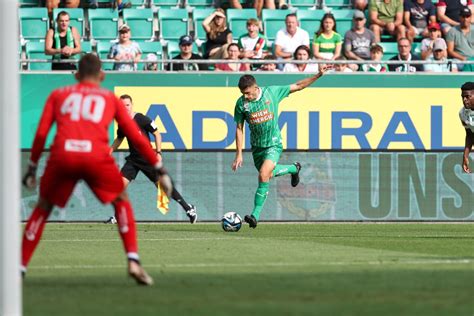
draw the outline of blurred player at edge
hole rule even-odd
[[[465,144],[463,155],[463,160],[462,165],[463,171],[467,173],[471,173],[469,165],[469,155],[472,149],[474,142],[474,82],[467,82],[462,85],[461,89],[462,93],[461,95],[463,103],[463,109],[462,107],[459,113],[459,116],[464,127],[466,131]]]
[[[121,170],[123,182],[126,188],[131,181],[135,179],[139,171],[143,172],[148,179],[154,183],[157,188],[159,183],[158,180],[157,175],[152,166],[149,165],[143,158],[132,143],[127,139],[129,146],[130,155],[126,158],[126,162]],[[123,101],[128,113],[138,125],[142,134],[150,141],[149,133],[153,134],[155,138],[155,152],[161,157],[161,136],[154,121],[145,115],[133,111],[133,101],[130,95],[125,94],[119,97]],[[171,198],[178,202],[186,213],[189,219],[191,224],[195,223],[197,219],[196,207],[192,204],[188,204],[177,190],[173,187]],[[119,125],[117,132],[117,136],[113,142],[111,150],[116,151],[123,141],[125,136]],[[105,223],[113,223],[116,221],[116,217],[112,217]]]
[[[140,133],[136,124],[130,117],[122,102],[111,92],[99,87],[104,78],[99,58],[92,54],[85,54],[79,62],[79,69],[75,76],[80,83],[54,90],[47,99],[33,144],[28,170],[23,179],[23,184],[31,188],[36,185],[36,169],[49,131],[53,123],[57,123],[57,130],[44,173],[40,181],[39,200],[25,227],[22,248],[22,273],[26,274],[26,268],[41,237],[46,222],[54,206],[64,207],[78,181],[83,179],[102,203],[112,203],[118,222],[118,227],[128,259],[128,272],[139,284],[148,285],[153,284],[153,280],[140,265],[138,252],[135,221],[132,208],[125,190],[121,175],[110,153],[108,138],[108,126],[115,119],[148,162],[153,165],[160,178],[160,184],[170,193],[172,189],[172,182],[150,145]]]
[[[238,86],[243,95],[237,100],[234,112],[234,119],[237,125],[236,132],[236,156],[232,165],[232,170],[236,171],[243,163],[242,149],[244,124],[245,120],[249,124],[252,153],[254,164],[259,173],[258,180],[259,184],[254,199],[254,208],[252,213],[243,217],[252,229],[256,227],[269,190],[269,182],[270,178],[291,174],[291,186],[296,187],[299,182],[300,163],[296,162],[291,165],[282,165],[278,164],[279,159],[282,152],[282,140],[278,122],[278,109],[280,101],[290,94],[304,89],[309,86],[322,76],[330,68],[321,65],[318,74],[286,86],[279,86],[259,87],[254,77],[250,75],[244,75],[240,78]]]

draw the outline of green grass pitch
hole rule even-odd
[[[40,244],[34,256],[23,284],[25,315],[311,315],[474,315],[474,226],[470,224],[277,224],[262,223],[254,231],[245,226],[237,233],[224,233],[217,224],[139,224],[139,246],[143,265],[156,281],[154,287],[139,287],[126,274],[126,261],[115,225],[95,224],[48,224]]]

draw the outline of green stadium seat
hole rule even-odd
[[[309,9],[316,9],[318,5],[318,0],[289,0],[289,4],[290,6],[298,9],[299,10],[304,9],[302,10]]]
[[[185,4],[186,8],[213,8],[214,4],[214,0],[186,0],[186,2]]]
[[[108,41],[109,40],[106,40],[102,41],[97,41],[97,48],[96,46],[98,56],[102,59],[109,59],[108,55],[111,47],[114,42]],[[102,69],[105,70],[113,70],[114,63],[108,62],[103,62],[102,65]]]
[[[132,39],[137,40],[149,40],[154,38],[153,21],[153,13],[152,9],[142,9],[123,9],[123,19],[126,24],[128,24],[131,29],[131,33]]]
[[[88,53],[92,53],[93,51],[92,46],[90,41],[82,41],[81,44],[81,52],[84,54]]]
[[[182,36],[188,34],[188,11],[185,9],[160,9],[158,12],[159,25],[160,31],[160,39],[167,40],[178,40]]]
[[[275,40],[277,32],[281,29],[285,27],[285,20],[287,15],[293,12],[292,10],[280,10],[262,9],[262,19],[264,31],[264,35],[266,36],[268,40],[272,42]]]
[[[40,5],[40,1],[38,0],[20,0],[19,3],[20,6],[23,7],[39,7]]]
[[[44,52],[45,41],[30,41],[26,43],[26,58],[29,59],[48,59],[48,60],[52,59],[52,56],[47,56]],[[28,63],[28,70],[32,70],[51,71],[51,63]]]
[[[325,8],[342,9],[351,7],[351,1],[349,0],[323,0],[322,7]]]
[[[46,8],[19,8],[20,30],[20,34],[23,39],[28,40],[44,40],[49,26],[49,22],[48,13]]]
[[[137,41],[137,42],[140,46],[142,53],[141,59],[146,61],[148,53],[149,54],[154,54],[158,57],[157,58],[159,61],[163,59],[163,48],[161,43],[160,42],[152,41],[154,42],[148,41]],[[143,63],[138,65],[138,70],[143,70],[145,66],[145,64]],[[159,63],[158,65],[158,69],[161,70],[163,69],[163,63]]]
[[[349,9],[339,9],[337,10],[332,10],[331,12],[334,16],[335,20],[336,18],[337,31],[343,38],[345,34],[345,33],[352,28],[352,22],[354,11],[355,10]]]
[[[127,0],[131,3],[131,7],[136,9],[137,8],[145,8],[145,0]]]
[[[80,35],[81,38],[83,38],[85,34],[85,28],[84,13],[83,9],[77,9],[55,8],[57,9],[53,9],[53,15],[55,22],[57,18],[57,15],[62,11],[64,11],[68,13],[70,17],[70,26],[71,26],[75,27],[78,31]]]
[[[419,56],[421,55],[421,42],[414,42],[412,45],[412,53]]]
[[[163,9],[179,8],[181,0],[151,0],[151,3],[152,7],[157,8],[160,10]]]
[[[179,44],[178,41],[169,41],[167,47],[168,54],[167,52],[168,59],[171,59],[178,55],[180,52]],[[193,53],[198,54],[199,54],[199,49],[195,42],[193,45]]]
[[[196,40],[205,41],[206,39],[206,33],[202,25],[202,23],[209,15],[215,11],[216,10],[212,8],[202,9],[197,9],[197,8],[193,10],[192,15],[193,22],[194,26],[194,39]]]
[[[315,32],[317,32],[319,29],[322,18],[326,12],[322,10],[298,10],[297,15],[298,18],[300,22],[300,27],[308,32],[311,38]]]
[[[90,29],[91,38],[95,40],[109,40],[116,39],[118,35],[118,14],[117,10],[105,9],[88,9]]]
[[[247,33],[246,25],[246,21],[251,18],[257,19],[257,13],[255,9],[227,9],[227,21],[229,29],[233,32],[233,38],[238,39],[242,35]]]
[[[381,46],[382,46],[384,51],[383,60],[388,60],[393,57],[397,55],[398,55],[398,47],[396,42],[382,42],[378,44]]]

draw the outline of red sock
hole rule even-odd
[[[22,252],[22,267],[26,268],[41,238],[47,219],[51,212],[44,210],[37,206],[34,210],[30,217],[28,221],[23,235]]]
[[[136,226],[134,217],[132,207],[129,201],[122,201],[114,202],[115,215],[117,220],[119,232],[123,242],[125,250],[129,259],[139,260],[138,255],[137,237],[136,230]]]

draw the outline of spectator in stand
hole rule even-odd
[[[398,42],[398,50],[399,54],[391,58],[390,60],[395,61],[416,61],[421,59],[417,56],[411,54],[411,48],[412,46],[410,41],[406,38],[401,38]],[[416,72],[423,71],[423,66],[420,64],[416,64],[405,63],[401,64],[389,64],[389,71],[400,72]]]
[[[361,67],[361,71],[366,72],[388,72],[388,66],[385,64],[379,63],[375,63],[373,64],[363,64]],[[374,44],[370,49],[370,60],[376,61],[380,62],[382,60],[383,56],[383,47],[377,44]]]
[[[342,63],[337,63],[339,64],[334,64],[334,70],[329,72],[333,73],[352,73],[353,71],[349,66],[348,68],[348,64]],[[346,58],[343,56],[341,56],[337,58],[336,61],[346,61]]]
[[[185,36],[181,36],[179,42],[180,54],[174,57],[173,60],[202,60],[201,56],[192,52],[193,44],[194,42],[191,36],[187,35],[183,35]],[[166,69],[173,71],[191,71],[208,70],[208,66],[206,64],[188,63],[177,63],[175,64],[169,64]]]
[[[240,60],[239,57],[240,53],[239,46],[235,43],[231,43],[227,48],[227,52],[228,58],[225,58],[230,61],[228,63],[224,63],[216,64],[215,67],[215,71],[225,71],[238,72],[236,71],[243,72],[248,71],[250,70],[250,66],[248,64],[235,62]]]
[[[313,50],[313,54],[316,59],[333,60],[337,59],[341,55],[342,39],[341,35],[337,32],[336,25],[336,21],[334,17],[331,13],[326,13],[323,17],[321,21],[319,30],[315,34],[312,45]]]
[[[74,27],[70,27],[70,17],[68,13],[64,11],[61,11],[56,18],[56,22],[57,26],[49,29],[45,38],[45,55],[53,55],[53,60],[72,59],[74,55],[81,53],[81,43],[78,30]],[[76,70],[76,65],[73,63],[66,63],[52,62],[52,70]]]
[[[122,24],[119,29],[119,41],[112,46],[109,53],[109,59],[115,59],[114,70],[121,71],[133,71],[137,70],[137,63],[141,58],[142,52],[139,46],[139,44],[131,40],[131,30],[127,24]]]
[[[442,40],[441,26],[437,23],[436,22],[428,24],[429,36],[428,38],[424,38],[421,42],[421,58],[422,60],[426,60],[428,58],[433,57],[433,45],[435,40],[441,38]]]
[[[47,9],[49,17],[52,22],[53,18],[53,9],[54,9],[58,8],[61,3],[61,7],[68,8],[78,8],[80,4],[80,0],[63,0],[65,1],[57,0],[45,0],[45,5]]]
[[[265,36],[259,33],[259,21],[255,19],[248,19],[246,24],[248,33],[243,35],[239,38],[238,43],[241,52],[240,55],[241,58],[256,59],[261,59],[265,57],[268,53],[267,40]]]
[[[429,31],[427,26],[431,23],[436,23],[436,9],[431,0],[405,0],[404,5],[404,19],[405,25],[407,29],[407,38],[413,42],[415,37],[419,35],[425,38],[429,36]]]
[[[285,72],[298,72],[313,73],[317,73],[318,71],[318,65],[316,64],[304,63],[306,64],[300,64],[286,63],[283,70]],[[310,54],[311,54],[310,50],[307,46],[303,45],[301,45],[295,50],[294,55],[294,60],[301,61],[308,61],[310,58]]]
[[[370,28],[373,32],[376,38],[376,42],[381,42],[381,35],[385,32],[397,38],[397,40],[406,36],[406,29],[403,23],[403,0],[386,0],[382,1],[378,0],[370,0],[369,5],[369,11],[371,23]]]
[[[460,13],[460,25],[452,27],[448,33],[446,37],[447,46],[449,57],[464,61],[474,58],[474,27],[471,23],[472,17],[472,13],[468,7],[464,7]],[[460,70],[464,67],[459,66]]]
[[[299,46],[303,45],[309,47],[309,33],[299,27],[299,22],[298,22],[296,14],[292,13],[287,15],[285,20],[286,28],[281,29],[277,32],[275,42],[275,54],[277,58],[290,60],[292,58],[295,51]]]
[[[262,64],[259,69],[256,70],[259,71],[263,71],[274,72],[278,72],[281,70],[277,69],[277,64],[275,63],[265,63],[267,64]],[[270,60],[273,61],[277,60],[275,59],[277,58],[273,55],[267,55],[262,59],[268,61]]]
[[[158,57],[157,55],[153,53],[149,53],[146,57],[146,61],[147,61],[144,66],[144,70],[147,71],[157,71],[158,69]]]
[[[227,46],[232,43],[232,35],[231,31],[227,28],[226,21],[226,17],[224,11],[219,8],[210,15],[203,21],[202,25],[206,33],[207,41],[205,45],[204,59],[227,59]]]
[[[447,47],[446,42],[441,38],[439,38],[434,41],[433,48],[433,57],[428,59],[432,61],[444,61],[446,64],[424,64],[424,72],[457,72],[458,70],[456,64],[452,64],[447,58]]]
[[[364,12],[367,8],[368,4],[368,0],[352,0],[352,5],[355,10],[358,10]]]
[[[375,36],[372,31],[371,31],[365,27],[366,19],[364,14],[362,11],[356,10],[353,16],[353,28],[346,32],[344,40],[344,52],[346,57],[350,60],[369,60],[371,56],[370,50],[371,46],[376,43]]]
[[[466,5],[470,10],[472,14],[474,11],[474,6],[472,0],[439,0],[437,7],[437,16],[438,20],[441,24],[442,31],[446,35],[451,28],[455,26],[460,26],[460,17],[459,13]]]
[[[247,2],[249,3],[244,3],[244,7],[253,7],[257,12],[257,14],[260,18],[263,7],[267,9],[276,9],[275,2],[277,1],[273,0],[255,0],[251,1]],[[232,8],[237,9],[241,9],[243,8],[242,3],[238,0],[229,0],[229,6]],[[277,2],[279,3],[278,7],[280,9],[288,9],[288,5],[286,1],[287,0],[281,0]]]

